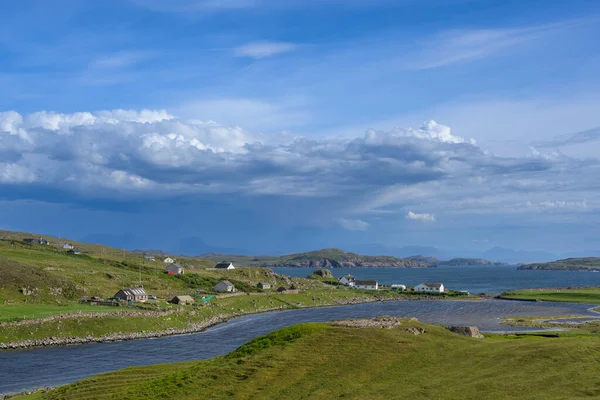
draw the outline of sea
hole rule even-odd
[[[518,270],[516,265],[466,265],[462,266],[442,266],[435,268],[334,268],[330,270],[336,278],[349,274],[360,280],[377,280],[380,285],[403,284],[409,286],[413,286],[423,282],[442,282],[447,289],[466,291],[476,294],[481,293],[499,293],[514,289],[537,288],[573,287],[582,286],[600,286],[600,273],[580,271]],[[277,267],[272,269],[277,273],[295,277],[306,277],[312,273],[313,269],[301,268]]]

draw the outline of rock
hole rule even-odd
[[[314,271],[313,274],[318,275],[324,278],[334,278],[334,277],[330,270],[326,269],[318,269]]]
[[[401,324],[401,320],[399,318],[388,316],[379,316],[379,317],[359,319],[350,319],[337,321],[333,321],[332,325],[338,326],[351,327],[363,328],[368,327],[379,327],[389,329],[397,326]]]
[[[411,328],[407,328],[403,330],[406,332],[414,334],[412,335],[417,335],[425,333],[425,329],[421,327],[413,327]]]
[[[460,335],[467,336],[475,338],[484,338],[484,336],[480,333],[478,328],[474,326],[447,326],[446,329],[452,332]]]

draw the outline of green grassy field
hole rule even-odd
[[[585,288],[561,289],[535,289],[515,290],[507,292],[501,294],[501,298],[509,299],[522,300],[554,301],[561,302],[571,302],[595,304],[600,304],[600,287],[587,287]]]
[[[26,303],[24,304],[0,304],[0,322],[8,321],[43,318],[58,314],[72,314],[86,312],[91,312],[118,311],[118,308],[106,306],[90,306],[89,304],[69,303],[61,305],[51,304]]]
[[[402,320],[401,325],[391,329],[342,327],[323,323],[302,324],[277,331],[249,342],[230,354],[210,360],[132,368],[100,375],[44,393],[35,393],[26,399],[76,399],[81,400],[108,399],[312,399],[572,399],[600,397],[599,365],[600,341],[590,337],[549,338],[498,336],[476,339],[457,335],[437,326],[427,325],[411,320]],[[418,335],[406,331],[416,327],[425,329],[425,333]]]

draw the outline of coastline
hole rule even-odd
[[[333,307],[380,302],[393,302],[433,300],[440,301],[482,301],[486,298],[452,298],[426,295],[415,298],[396,298],[376,297],[354,298],[347,300],[339,300],[334,303],[311,306],[281,306],[255,311],[220,314],[213,316],[204,321],[190,324],[187,328],[168,328],[163,330],[121,333],[117,332],[97,337],[92,336],[52,337],[37,339],[28,339],[10,342],[0,342],[0,351],[15,351],[45,347],[53,347],[99,343],[104,343],[145,339],[199,333],[237,317],[296,309],[303,309]],[[34,324],[39,320],[18,321],[17,323]],[[85,318],[85,314],[79,316]]]

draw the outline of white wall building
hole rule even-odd
[[[436,283],[424,282],[414,287],[415,292],[443,293],[445,290],[443,283]]]
[[[358,289],[374,290],[378,290],[378,282],[375,280],[356,280],[355,283],[354,287]]]

